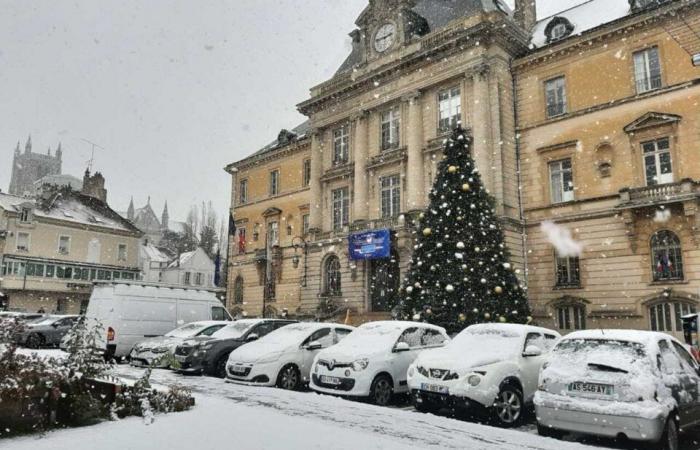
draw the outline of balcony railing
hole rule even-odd
[[[679,202],[690,200],[699,196],[698,183],[689,179],[685,179],[679,182],[666,184],[654,185],[644,187],[623,189],[620,193],[620,203],[619,207],[624,208]]]

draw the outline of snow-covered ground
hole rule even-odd
[[[389,449],[397,449],[560,450],[589,449],[594,447],[537,436],[531,424],[518,430],[506,430],[439,416],[418,413],[407,407],[383,408],[359,402],[305,392],[288,392],[277,389],[233,385],[218,379],[203,377],[185,377],[166,370],[153,370],[152,382],[160,385],[181,384],[193,389],[197,404],[192,411],[157,416],[153,424],[146,426],[140,418],[132,418],[83,428],[54,431],[43,435],[0,440],[0,447],[14,450],[61,449],[76,450],[86,448],[125,450],[148,448],[246,449]],[[122,365],[115,368],[116,375],[132,380],[141,376],[144,370]],[[56,351],[41,351],[46,357],[61,353]]]

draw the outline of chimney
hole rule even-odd
[[[86,169],[83,180],[82,194],[98,199],[107,204],[107,192],[104,187],[105,183],[104,177],[98,172],[91,176],[89,169]]]
[[[515,0],[514,20],[522,29],[528,33],[531,33],[537,21],[536,0]]]

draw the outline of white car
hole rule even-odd
[[[162,368],[170,367],[168,362],[165,354],[174,354],[176,347],[187,339],[199,336],[210,336],[215,332],[233,322],[227,321],[200,321],[187,324],[169,332],[164,335],[144,340],[135,345],[129,356],[131,365],[136,366],[150,366]]]
[[[511,427],[519,424],[523,416],[525,404],[531,403],[537,388],[539,371],[547,355],[561,336],[556,332],[545,328],[514,324],[480,324],[470,326],[458,334],[445,348],[420,355],[408,370],[408,383],[416,409],[426,412],[436,412],[441,409],[464,410],[473,413],[486,413],[500,426]]]
[[[679,449],[679,430],[700,425],[700,369],[696,361],[679,341],[665,333],[629,330],[588,330],[570,333],[557,344],[540,376],[539,389],[535,397],[536,414],[539,434],[556,437],[570,431],[608,437],[623,438],[651,443],[658,449]]]
[[[355,327],[328,323],[295,323],[274,331],[256,341],[251,342],[236,349],[229,356],[226,368],[226,380],[230,382],[253,385],[274,386],[289,390],[295,390],[308,383],[312,364],[317,353],[341,341],[353,331]]]
[[[383,406],[389,403],[393,394],[404,393],[408,390],[406,376],[408,367],[421,352],[434,350],[442,347],[449,339],[444,329],[430,324],[402,321],[377,321],[363,324],[339,344],[321,352],[317,355],[313,366],[310,386],[314,391],[330,394],[357,397],[368,397],[373,403]]]

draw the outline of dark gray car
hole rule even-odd
[[[73,326],[80,316],[74,315],[69,316],[62,315],[60,316],[48,316],[41,320],[29,323],[24,327],[23,331],[15,337],[17,344],[32,348],[38,348],[48,346],[58,346],[63,338]]]
[[[174,356],[181,367],[174,369],[181,373],[202,374],[224,378],[226,374],[225,369],[229,354],[235,349],[248,342],[254,341],[272,331],[297,321],[274,319],[242,319],[228,325],[210,336],[201,336],[187,340],[177,346]]]

